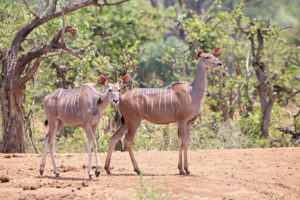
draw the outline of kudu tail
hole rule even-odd
[[[48,120],[47,118],[44,122],[44,126],[47,127],[48,125]]]

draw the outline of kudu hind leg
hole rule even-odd
[[[48,132],[45,137],[44,142],[44,147],[42,159],[40,167],[40,175],[43,175],[44,170],[46,161],[47,154],[47,150],[49,137],[49,132]]]
[[[88,174],[90,179],[93,179],[93,173],[91,169],[91,153],[92,153],[91,151],[95,145],[95,139],[93,133],[93,131],[90,125],[88,124],[83,127],[85,131],[88,138]]]
[[[57,170],[54,154],[54,149],[56,148],[54,148],[56,136],[57,131],[59,131],[63,126],[63,124],[59,121],[54,122],[56,123],[50,124],[49,125],[49,139],[48,143],[49,141],[50,150],[52,161],[53,167],[53,171],[57,179],[58,177],[59,179],[59,171]]]
[[[133,126],[129,127],[128,133],[126,135],[124,140],[125,144],[130,156],[134,169],[134,170],[137,174],[138,175],[140,174],[140,170],[137,164],[135,157],[133,153],[133,142],[135,135],[140,123],[139,122],[138,126]]]
[[[187,154],[189,143],[190,127],[190,123],[188,123],[187,126],[186,134],[185,134],[183,146],[184,152],[184,169],[187,175],[191,173],[190,172],[188,169],[188,159]]]
[[[107,173],[107,174],[111,174],[110,169],[110,163],[113,150],[116,144],[127,131],[128,129],[127,130],[127,125],[125,124],[121,124],[118,129],[113,135],[110,139],[109,149],[107,155],[105,165],[105,169]]]

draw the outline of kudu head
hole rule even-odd
[[[99,80],[99,85],[103,86],[107,88],[107,94],[109,101],[112,101],[116,106],[119,103],[120,89],[125,86],[129,83],[130,79],[129,75],[124,75],[119,83],[109,83],[107,78],[102,75],[100,75]]]
[[[205,53],[201,50],[199,50],[197,54],[197,58],[201,61],[206,68],[207,69],[218,68],[222,66],[222,63],[218,61],[217,57],[221,54],[222,47],[217,47],[212,51],[208,53]]]

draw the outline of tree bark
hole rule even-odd
[[[271,82],[268,82],[267,78],[265,74],[265,66],[263,62],[261,62],[261,57],[263,53],[264,47],[264,41],[261,28],[259,28],[256,33],[258,42],[257,49],[255,49],[255,44],[253,35],[249,38],[251,42],[252,50],[253,62],[252,64],[255,70],[259,83],[258,87],[258,91],[260,99],[261,111],[263,115],[262,120],[261,129],[261,133],[260,137],[264,137],[265,138],[269,137],[269,127],[271,115],[272,107],[275,99],[273,94],[273,90]]]
[[[1,92],[0,91],[1,100],[2,122],[2,129],[3,133],[2,142],[2,147],[1,152],[6,153],[25,153],[25,145],[24,122],[24,112],[22,96],[23,96],[23,88],[19,88],[15,87],[11,88],[2,85]],[[7,67],[4,64],[3,67]]]

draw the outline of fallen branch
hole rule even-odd
[[[300,136],[300,132],[298,132],[291,130],[287,128],[285,128],[277,127],[276,129],[286,134],[290,134],[296,137],[298,136],[299,137]]]

